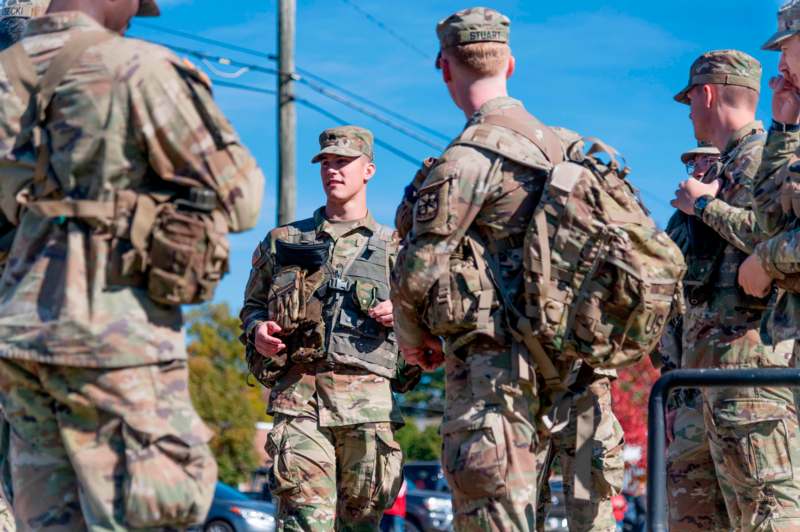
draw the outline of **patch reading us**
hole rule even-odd
[[[416,220],[419,222],[428,222],[436,218],[438,214],[440,206],[439,193],[439,188],[421,193],[417,200],[416,209]]]

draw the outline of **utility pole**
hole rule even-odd
[[[296,0],[278,0],[278,48],[279,52],[278,101],[277,119],[278,123],[278,211],[277,216],[279,226],[295,220],[296,202],[296,110],[294,96],[293,78],[295,67]]]

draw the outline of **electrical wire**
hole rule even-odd
[[[397,123],[341,95],[329,90],[320,84],[297,75],[293,75],[293,80],[324,96],[363,114],[439,152],[444,151],[444,146],[436,143]],[[157,42],[157,44],[168,47],[180,53],[195,57],[204,62],[212,61],[224,65],[239,68],[238,72],[225,75],[215,69],[214,73],[226,77],[238,77],[246,71],[258,72],[273,75],[279,75],[276,69],[254,64],[243,63],[229,58],[183,47]]]
[[[423,57],[427,59],[431,59],[429,53],[421,49],[378,19],[351,0],[341,0],[346,4],[347,4],[366,18],[371,22],[403,44]]]
[[[214,86],[223,87],[268,95],[277,96],[277,91],[218,79],[212,80]],[[304,98],[300,97],[295,97],[293,101],[328,118],[341,125],[345,125],[349,123],[340,117]],[[416,167],[420,165],[420,160],[396,147],[375,137],[374,141],[376,145],[381,147]]]
[[[390,109],[383,105],[332,82],[305,69],[297,67],[296,72],[300,75],[318,82],[351,98],[376,109],[394,118],[447,142],[451,140],[449,136],[403,114]],[[137,21],[135,25],[155,31],[226,49],[276,62],[279,58],[274,54],[267,53],[218,40],[203,37],[189,33],[152,24]],[[164,43],[156,43],[165,46],[172,46]]]

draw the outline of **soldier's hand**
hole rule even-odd
[[[393,304],[389,299],[380,303],[371,309],[369,311],[369,316],[374,319],[383,326],[388,328],[392,328],[394,324],[393,309]]]
[[[445,357],[440,339],[430,334],[425,334],[423,337],[422,345],[414,347],[400,345],[401,352],[408,363],[422,367],[426,371],[433,371],[442,365]]]
[[[261,324],[257,330],[255,336],[255,347],[258,352],[264,356],[270,358],[277,358],[281,351],[285,350],[286,346],[281,339],[274,336],[272,336],[282,331],[281,327],[276,323],[272,321],[268,321]]]
[[[682,182],[675,193],[676,197],[670,204],[690,216],[694,216],[694,204],[700,197],[709,195],[716,197],[721,185],[720,181],[716,180],[712,183],[705,183],[693,178],[691,178]]]
[[[773,91],[772,107],[773,115],[773,119],[784,124],[796,124],[800,123],[800,93],[797,88],[782,75],[771,78],[769,84]]]
[[[773,280],[766,271],[763,266],[759,257],[755,255],[750,255],[742,264],[739,269],[738,278],[739,283],[745,293],[751,296],[762,298],[769,294]]]

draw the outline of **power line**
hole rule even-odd
[[[392,110],[381,104],[347,89],[307,70],[297,67],[297,73],[329,87],[353,99],[370,106],[394,118],[447,142],[451,140],[449,136],[403,114]],[[222,48],[273,61],[277,61],[277,56],[275,55],[217,40],[198,36],[193,34],[148,23],[136,22],[136,25],[156,31],[206,44],[210,44]],[[170,45],[163,43],[156,43],[169,47]]]
[[[444,147],[389,119],[341,95],[329,90],[320,84],[300,76],[294,75],[295,81],[304,85],[324,96],[361,113],[439,152],[443,151]],[[240,68],[238,75],[242,75],[247,71],[258,72],[273,75],[278,75],[278,71],[273,68],[236,61],[229,58],[192,49],[156,42],[158,44],[169,47],[178,52],[198,58],[204,61],[214,61],[220,64]],[[224,75],[218,71],[214,71],[218,75]]]
[[[213,85],[228,88],[273,96],[277,95],[277,91],[218,79],[213,79]],[[334,114],[304,98],[296,97],[295,100],[298,104],[315,111],[341,125],[345,125],[349,122]],[[383,141],[378,138],[374,139],[375,144],[385,149],[393,154],[417,167],[419,166],[420,160],[392,145]]]
[[[218,40],[201,36],[194,34],[157,25],[145,22],[139,22],[138,19],[134,26],[140,26],[144,28],[203,43],[212,45],[247,54],[253,55],[273,61],[277,61],[277,56],[274,54],[270,54]]]
[[[347,4],[381,29],[418,54],[427,59],[431,58],[428,52],[422,50],[413,43],[398,33],[381,21],[355,3],[351,0],[341,0],[346,4]]]

